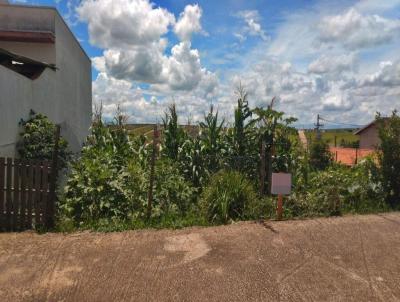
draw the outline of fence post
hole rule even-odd
[[[260,159],[260,196],[263,196],[265,191],[265,175],[266,169],[265,150],[265,143],[263,139],[262,140],[261,144]]]
[[[154,126],[153,137],[153,144],[152,155],[150,165],[150,172],[149,189],[148,193],[147,214],[147,220],[149,220],[151,216],[152,209],[153,193],[154,176],[155,170],[155,162],[157,153],[158,145],[158,139],[159,135],[157,127],[157,125]]]
[[[355,158],[355,164],[359,163],[358,162],[358,148],[355,148],[356,153]]]
[[[46,218],[45,222],[48,229],[54,227],[54,219],[56,198],[56,189],[58,174],[58,156],[59,150],[60,130],[60,125],[56,125],[55,134],[55,141],[53,153],[52,158],[51,177],[49,187],[49,191],[50,198],[47,199],[46,212]],[[43,177],[48,177],[48,175],[43,175]],[[48,188],[43,188],[46,189]]]
[[[0,232],[2,229],[3,224],[4,226],[5,221],[5,217],[4,212],[5,206],[4,202],[5,200],[4,196],[5,192],[5,171],[6,167],[5,162],[5,158],[1,157],[0,158]]]

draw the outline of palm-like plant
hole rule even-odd
[[[252,112],[257,116],[249,123],[256,126],[260,147],[260,154],[266,157],[268,166],[266,167],[267,171],[268,192],[270,192],[271,178],[273,167],[281,171],[288,170],[288,164],[284,162],[280,162],[277,166],[277,159],[285,159],[285,157],[276,155],[277,149],[281,154],[279,155],[285,155],[290,148],[290,146],[285,146],[290,142],[289,135],[294,129],[289,125],[298,120],[290,117],[288,118],[284,118],[284,112],[280,112],[273,109],[275,98],[273,98],[270,105],[265,109],[257,107]],[[263,174],[264,167],[261,167],[260,173]]]

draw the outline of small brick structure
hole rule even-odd
[[[330,151],[333,155],[333,158],[335,162],[337,162],[341,163],[345,165],[352,166],[356,164],[362,159],[375,152],[375,150],[373,149],[359,148],[352,148],[334,147],[330,147]]]

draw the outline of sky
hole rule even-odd
[[[37,5],[56,6],[87,53],[92,58],[93,96],[94,104],[102,103],[105,117],[113,117],[118,105],[130,116],[130,123],[158,122],[168,104],[176,103],[181,123],[194,123],[202,119],[211,104],[230,122],[237,102],[236,90],[241,84],[247,92],[250,106],[266,107],[275,96],[276,108],[298,119],[298,125],[308,126],[315,122],[317,114],[337,125],[364,125],[373,119],[376,112],[388,114],[395,109],[400,109],[400,0],[365,0],[361,1],[341,0],[332,1],[328,0],[200,0],[196,2],[181,0],[150,1],[146,0],[22,0],[10,2]]]

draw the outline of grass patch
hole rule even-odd
[[[335,136],[336,138],[336,143],[339,148],[343,143],[347,145],[350,145],[358,142],[359,141],[359,137],[358,136],[353,134],[354,129],[327,129],[322,131],[322,140],[323,140],[331,146],[335,146]],[[316,133],[314,130],[310,130],[305,132],[308,141],[314,141],[316,138]]]
[[[152,229],[179,229],[192,226],[210,226],[206,219],[195,213],[191,213],[183,217],[170,215],[166,215],[156,219],[152,219],[148,221],[142,220],[132,220],[110,219],[101,219],[90,221],[86,221],[76,225],[73,220],[66,218],[58,219],[55,231],[58,232],[69,233],[77,231],[89,230],[101,232],[116,232],[129,230]]]

